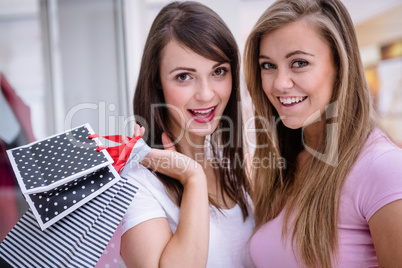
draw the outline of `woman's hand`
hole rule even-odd
[[[180,153],[170,150],[166,150],[152,149],[150,153],[141,161],[141,164],[148,168],[161,173],[168,176],[177,179],[184,186],[191,180],[195,177],[205,175],[201,165],[196,162],[192,159]]]
[[[176,179],[184,186],[191,180],[196,179],[200,179],[200,177],[206,177],[202,166],[192,159],[183,154],[177,152],[172,142],[164,132],[162,135],[162,142],[165,150],[156,149],[152,149],[150,153],[140,162],[143,166],[168,176]],[[134,126],[134,136],[141,136],[145,133],[145,128],[138,125]]]
[[[141,136],[143,136],[145,132],[145,128],[143,126],[139,127],[141,126],[137,124],[134,127],[134,137]]]

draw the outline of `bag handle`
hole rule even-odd
[[[97,134],[93,134],[88,136],[89,139],[92,139],[101,137],[114,142],[123,144],[117,146],[107,147],[103,145],[98,146],[96,149],[98,151],[106,149],[114,161],[113,166],[117,171],[120,174],[121,171],[126,164],[129,157],[133,148],[139,139],[141,139],[141,136],[137,136],[132,138],[127,136],[117,135],[101,136]]]

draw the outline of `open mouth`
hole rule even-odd
[[[307,97],[308,96],[303,96],[305,97],[278,97],[279,101],[284,105],[286,106],[290,106],[295,104],[303,102]]]
[[[188,109],[194,120],[199,123],[205,123],[209,122],[214,118],[217,105],[212,107],[203,109]]]

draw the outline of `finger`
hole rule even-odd
[[[141,128],[141,135],[142,137],[145,133],[145,127],[141,126],[140,130]]]
[[[192,161],[191,159],[179,153],[170,150],[166,150],[152,149],[141,161],[140,163],[147,168],[158,172],[173,178],[178,179],[181,183],[187,176],[183,173],[186,172],[189,165],[188,161]],[[190,172],[191,175],[194,172]]]
[[[188,179],[194,176],[205,174],[202,168],[203,167],[190,158],[184,155],[174,151],[166,150],[152,149],[140,163],[147,168],[165,175],[178,180],[178,181],[184,185]]]
[[[139,136],[141,136],[141,129],[139,125],[137,124],[135,124],[134,129],[134,137]]]
[[[166,150],[152,149],[139,163],[149,169],[160,172],[166,175],[172,175],[165,172],[170,170],[168,169],[171,168],[173,166],[167,163],[173,163],[174,157],[172,154],[174,152]]]
[[[169,138],[165,132],[161,134],[162,143],[163,145],[165,150],[174,151],[176,151],[175,147],[173,143],[170,138]]]

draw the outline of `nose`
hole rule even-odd
[[[291,76],[290,70],[284,69],[279,69],[278,67],[274,81],[274,88],[279,91],[286,91],[294,86],[294,83]]]
[[[213,87],[212,83],[206,80],[199,80],[197,84],[197,90],[195,95],[195,99],[199,101],[207,102],[212,100],[215,95],[215,91]]]

